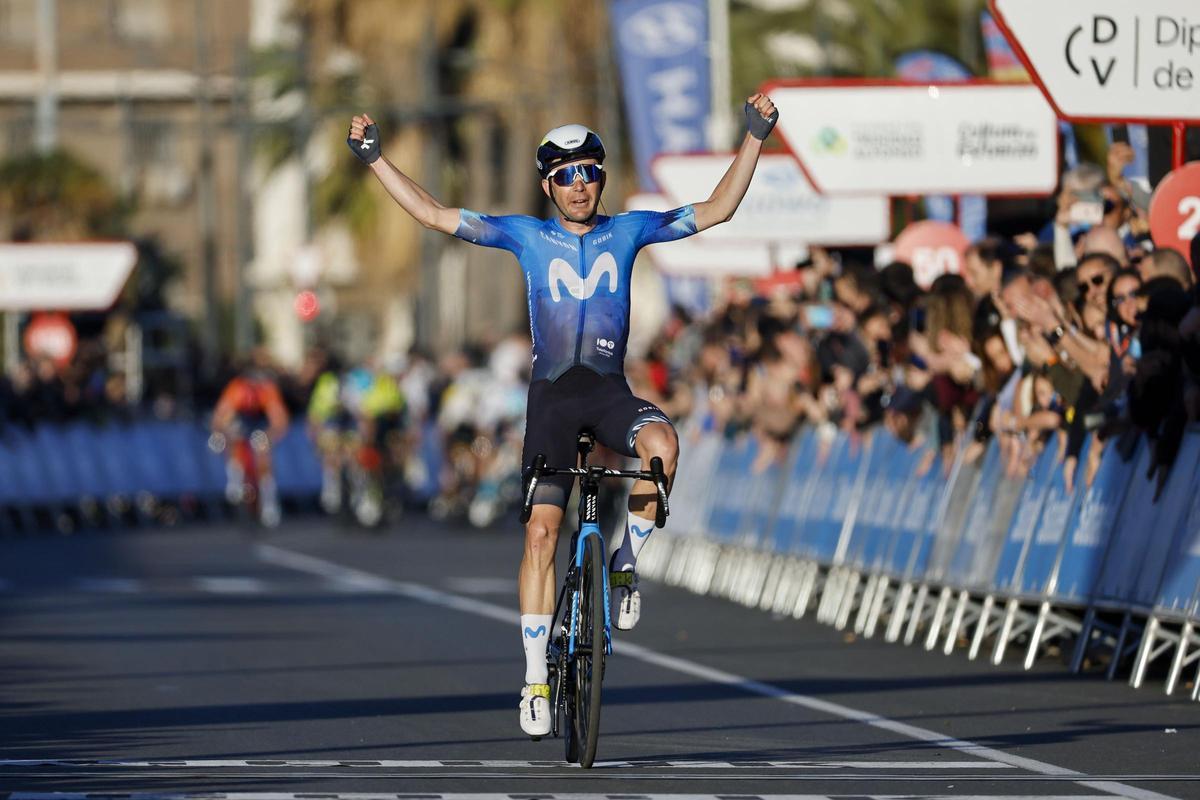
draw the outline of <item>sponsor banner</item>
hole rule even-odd
[[[992,13],[1023,61],[1060,115],[1075,121],[1118,121],[1167,122],[1181,120],[1200,120],[1200,27],[1195,0],[1070,0],[990,0]]]
[[[651,245],[643,249],[661,271],[673,276],[720,277],[764,277],[772,274],[777,268],[792,267],[807,256],[807,247],[796,243],[745,245],[715,242],[708,238],[708,231],[684,239]],[[628,210],[644,210],[667,211],[679,205],[661,195],[640,194],[630,196],[626,204]]]
[[[0,244],[0,310],[13,311],[54,310],[105,310],[114,303],[137,262],[137,253],[133,243],[115,243],[63,244]]]
[[[612,35],[621,76],[626,112],[640,184],[645,190],[657,190],[650,168],[653,158],[660,153],[695,152],[706,148],[705,132],[711,104],[710,69],[708,54],[708,0],[613,0],[609,7]]]
[[[1053,193],[1058,179],[1058,129],[1054,112],[1034,86],[982,82],[916,86],[875,81],[839,81],[787,81],[763,86],[781,112],[777,130],[818,191],[827,193],[900,195],[943,194],[1041,195]]]
[[[817,194],[794,159],[786,154],[764,154],[760,158],[752,181],[736,213],[730,221],[705,231],[702,235],[711,242],[790,242],[808,245],[876,245],[890,237],[890,203],[887,197],[836,197]],[[709,197],[733,161],[734,154],[708,154],[666,155],[656,158],[652,167],[656,182],[676,206]]]

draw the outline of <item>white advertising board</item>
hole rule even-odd
[[[114,303],[137,261],[137,251],[133,244],[126,242],[112,243],[62,244],[0,244],[0,310],[25,311],[45,309],[66,310],[104,310]]]
[[[809,245],[874,245],[890,238],[890,202],[886,196],[832,196],[817,194],[793,157],[787,154],[766,154],[760,157],[753,179],[733,219],[704,232],[705,237],[714,242],[791,242]],[[663,155],[655,159],[652,166],[654,177],[663,193],[678,205],[694,202],[708,198],[733,161],[734,154],[707,153],[686,155]]]
[[[790,267],[807,256],[807,247],[799,243],[761,244],[738,244],[715,242],[709,238],[711,230],[680,240],[651,245],[642,249],[664,273],[680,276],[713,277],[739,276],[744,277],[766,277],[780,267]],[[626,204],[627,210],[667,211],[680,206],[664,195],[650,194],[636,194],[629,197]]]
[[[843,81],[788,81],[763,86],[781,113],[776,130],[819,192],[888,195],[952,194],[1043,195],[1054,191],[1058,175],[1058,131],[1055,113],[1036,86],[979,82],[960,84],[911,85],[892,82],[847,80]]]
[[[1200,5],[1191,0],[991,0],[993,14],[1020,57],[1061,116],[1078,121],[1162,122],[1200,120]]]

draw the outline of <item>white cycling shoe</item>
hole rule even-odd
[[[520,713],[520,725],[524,733],[536,740],[549,734],[551,730],[550,704],[549,703],[550,689],[548,684],[526,684],[522,689],[519,707]]]
[[[610,589],[616,627],[620,630],[632,630],[639,621],[641,612],[641,597],[638,588],[636,575],[632,570],[610,572]]]

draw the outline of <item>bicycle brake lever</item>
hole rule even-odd
[[[530,519],[534,496],[537,487],[541,472],[545,467],[545,456],[539,453],[534,460],[530,481],[526,493],[519,521],[523,524],[527,523]]]
[[[654,481],[658,497],[655,520],[655,527],[663,528],[669,513],[669,507],[666,489],[666,477],[662,462],[659,457],[652,457],[651,462],[651,471],[654,476]]]

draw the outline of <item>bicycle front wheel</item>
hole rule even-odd
[[[574,721],[579,763],[583,768],[590,768],[594,762],[599,736],[602,682],[606,644],[605,639],[604,580],[603,555],[599,536],[590,535],[585,538],[584,556],[579,578],[579,625],[575,663]]]

